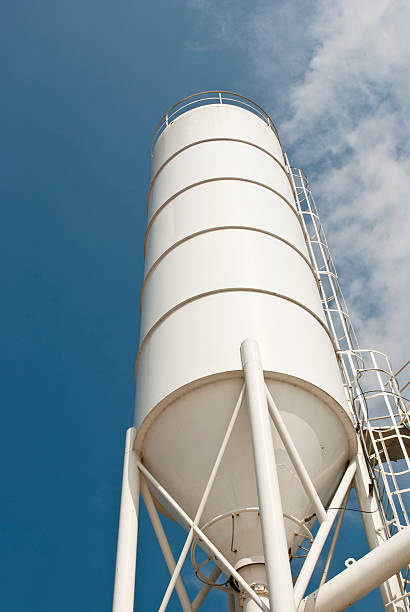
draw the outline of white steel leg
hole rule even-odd
[[[276,429],[286,450],[305,491],[314,507],[317,516],[320,522],[326,521],[326,512],[318,494],[303,463],[277,407],[273,399],[267,386],[265,385],[268,403],[269,412]]]
[[[132,612],[134,608],[134,596],[138,525],[139,493],[139,473],[136,453],[132,450],[136,434],[135,428],[128,428],[126,435],[121,500],[116,563],[113,602],[113,612]]]
[[[257,342],[253,340],[245,340],[241,346],[241,355],[245,378],[246,390],[253,445],[257,486],[261,518],[262,534],[271,612],[291,612],[295,610],[292,582],[280,494],[267,400],[262,366]]]

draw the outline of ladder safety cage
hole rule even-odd
[[[356,426],[377,500],[383,524],[382,539],[388,539],[409,524],[410,500],[410,359],[395,373],[387,356],[379,351],[360,348],[341,289],[339,280],[308,180],[300,169],[290,167],[286,158],[298,213],[304,233],[311,263],[318,279],[320,296],[329,329],[336,347],[338,360],[352,419]],[[400,573],[404,597],[408,610],[410,593],[405,591],[410,580],[409,566]],[[385,608],[391,610],[396,607],[390,605]]]

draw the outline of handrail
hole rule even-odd
[[[205,91],[190,95],[180,100],[170,107],[166,113],[161,118],[154,131],[151,143],[151,159],[153,156],[154,147],[159,137],[169,124],[170,120],[175,118],[184,112],[187,107],[195,105],[220,104],[230,104],[234,106],[238,106],[249,110],[264,120],[273,131],[279,141],[279,136],[275,125],[268,113],[264,109],[251,99],[234,92],[221,90],[209,91]],[[202,98],[199,96],[208,96]]]

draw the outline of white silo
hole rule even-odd
[[[322,309],[315,276],[308,259],[307,250],[279,140],[268,118],[232,104],[216,103],[188,110],[170,122],[156,141],[152,162],[152,177],[149,193],[144,286],[141,295],[141,337],[137,363],[137,388],[135,426],[138,430],[136,448],[140,450],[146,466],[190,516],[194,516],[243,382],[243,373],[239,348],[245,338],[254,338],[259,343],[266,381],[325,505],[329,500],[354,449],[354,432],[345,405],[346,401],[333,346]],[[202,526],[220,517],[206,532],[233,565],[263,556],[258,513],[245,510],[258,507],[247,407],[242,409],[202,518]],[[284,514],[303,520],[314,512],[276,432],[272,431]],[[299,541],[292,519],[286,521],[288,548],[293,552]],[[232,546],[232,512],[236,517],[234,546]]]
[[[165,116],[154,137],[145,252],[145,276],[141,294],[141,334],[136,366],[137,389],[134,428],[126,450],[133,450],[135,464],[145,477],[142,489],[172,577],[168,595],[175,583],[184,611],[192,609],[177,574],[192,539],[204,549],[245,596],[244,604],[248,612],[262,606],[269,600],[273,611],[295,610],[288,558],[294,555],[317,515],[322,523],[320,537],[325,540],[337,511],[330,517],[324,509],[334,495],[339,507],[354,475],[357,438],[348,408],[335,350],[319,294],[319,277],[310,263],[303,226],[296,209],[294,188],[274,125],[268,115],[245,97],[207,93],[184,100]],[[164,540],[155,507],[191,530],[177,568]],[[127,534],[136,531],[136,519],[122,501],[123,536],[119,535],[128,572],[116,571],[128,581],[136,557],[127,543]],[[297,607],[314,567],[316,548],[304,576],[295,586]],[[139,487],[129,476],[131,467],[125,463],[123,497]],[[115,612],[132,611],[132,594],[128,593],[122,603],[114,603]],[[258,413],[257,404],[266,403],[266,382],[270,415]],[[272,554],[282,555],[278,572],[272,572]],[[276,496],[274,521],[265,516]],[[246,588],[246,581],[259,591],[260,598]],[[279,593],[283,571],[284,595]],[[160,610],[166,609],[167,594]]]

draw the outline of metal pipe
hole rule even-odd
[[[143,475],[141,475],[141,493],[155,533],[170,574],[174,572],[176,564],[156,508],[153,499]],[[180,576],[178,576],[175,586],[181,605],[183,612],[194,612],[192,607],[184,585]]]
[[[317,533],[310,550],[306,558],[301,571],[296,582],[294,589],[294,597],[297,610],[300,603],[303,597],[319,558],[323,547],[335,519],[338,513],[338,510],[350,486],[356,470],[356,464],[353,460],[348,466],[336,492],[333,498],[326,516],[326,520],[322,523]]]
[[[220,448],[200,503],[183,548],[181,552],[162,602],[158,612],[164,612],[167,606],[177,579],[181,570],[193,538],[194,534],[194,527],[198,525],[216,477],[219,467],[221,463],[228,443],[241,406],[243,401],[244,393],[244,388],[243,386],[233,412]]]
[[[126,435],[123,470],[117,550],[113,602],[113,612],[132,612],[134,607],[135,574],[136,562],[138,527],[139,495],[139,472],[136,453],[132,450],[136,434],[136,429],[132,427],[127,430]]]
[[[315,612],[338,612],[352,605],[391,576],[397,573],[410,562],[410,525],[370,552],[326,583],[304,600],[303,605],[299,610],[315,610]]]
[[[256,593],[251,589],[247,583],[227,560],[217,548],[194,522],[165,489],[155,478],[139,460],[137,463],[140,470],[147,478],[175,511],[182,521],[184,521],[187,527],[192,527],[195,532],[218,560],[227,575],[231,575],[258,606],[264,612],[269,612],[269,608],[264,604]]]
[[[197,612],[197,611],[205,600],[207,596],[212,588],[212,586],[208,584],[204,584],[201,589],[196,596],[192,603],[192,608],[193,612]],[[216,566],[211,573],[208,578],[210,582],[216,582],[221,572],[220,568]]]
[[[271,425],[268,410],[263,371],[257,341],[247,339],[241,345],[241,358],[244,371],[249,415],[253,445],[256,479],[261,519],[262,535],[271,612],[290,612],[295,610],[291,574],[278,479],[271,429]]]
[[[322,523],[326,518],[326,512],[301,458],[295,446],[286,426],[266,384],[265,385],[270,415],[280,437],[291,460],[297,474],[307,495],[312,503],[317,516]]]
[[[322,577],[320,582],[320,586],[326,582],[327,576],[329,571],[330,565],[338,538],[343,520],[347,503],[349,498],[350,494],[351,487],[350,486],[343,500],[341,509],[338,518],[333,536],[331,542],[328,554],[323,571]]]

